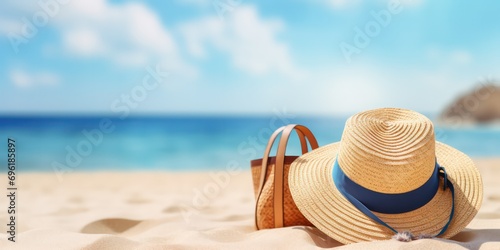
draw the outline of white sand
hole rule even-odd
[[[61,183],[54,173],[18,173],[17,228],[16,244],[7,240],[6,226],[0,227],[0,249],[271,249],[318,249],[332,247],[345,249],[500,249],[500,159],[475,160],[483,176],[485,194],[482,208],[467,229],[450,240],[434,239],[419,240],[408,243],[393,240],[353,244],[345,246],[327,237],[315,228],[296,227],[256,231],[253,222],[253,207],[254,199],[250,171],[230,174],[229,183],[214,180],[207,172],[189,173],[131,172],[101,173],[97,172],[65,174]],[[0,199],[0,224],[8,224],[7,201],[5,196]],[[0,175],[0,183],[6,186],[6,175]]]

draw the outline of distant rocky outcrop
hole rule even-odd
[[[500,86],[492,82],[480,83],[476,88],[453,101],[440,115],[440,121],[445,124],[456,125],[487,123],[496,122],[500,121]]]

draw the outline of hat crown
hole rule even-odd
[[[435,139],[433,123],[425,116],[416,112],[403,109],[385,108],[358,113],[347,120],[342,137],[338,157],[339,164],[343,171],[351,180],[368,189],[382,193],[392,194],[409,192],[423,185],[432,175],[435,165]]]

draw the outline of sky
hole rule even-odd
[[[24,1],[8,0],[0,2],[0,114],[204,114],[221,114],[242,115],[271,114],[280,109],[290,113],[313,115],[343,115],[380,107],[401,107],[427,113],[439,113],[457,96],[473,89],[483,82],[500,78],[500,24],[498,17],[500,2],[449,1],[405,0],[398,1],[324,0],[259,1],[241,0],[132,1],[82,0],[54,0]]]

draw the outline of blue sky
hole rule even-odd
[[[278,109],[298,114],[350,114],[363,110],[387,106],[408,108],[423,112],[437,113],[459,94],[474,88],[481,80],[499,78],[500,59],[500,23],[497,19],[500,8],[499,1],[478,4],[471,1],[429,1],[425,0],[377,1],[346,0],[312,1],[299,0],[293,1],[196,0],[180,1],[142,1],[66,0],[17,1],[9,0],[0,2],[0,114],[86,114],[90,113],[113,114],[125,106],[132,114],[269,114]],[[145,86],[143,82],[145,77],[154,82],[154,76],[148,71],[161,71],[161,83]],[[342,44],[352,46],[357,52],[346,56]]]

